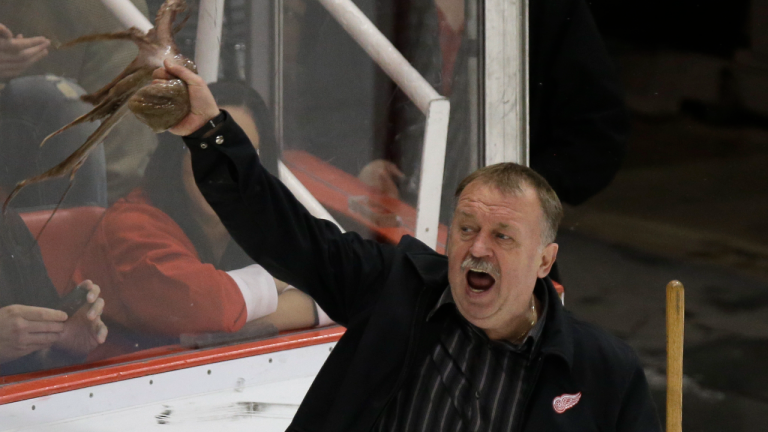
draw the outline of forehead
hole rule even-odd
[[[466,187],[459,197],[455,212],[454,219],[475,219],[502,225],[515,225],[526,222],[539,222],[542,212],[538,197],[532,187],[524,185],[522,191],[514,193],[505,193],[495,186],[473,181]]]

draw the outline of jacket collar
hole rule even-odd
[[[548,296],[547,316],[541,339],[541,354],[546,355],[555,355],[560,357],[571,367],[573,360],[573,336],[567,321],[566,312],[550,278],[538,279],[537,284],[543,284]],[[433,305],[438,299],[448,283],[448,277],[447,256],[439,254],[418,240],[407,235],[402,237],[398,247],[404,250],[406,255],[410,260],[426,286],[433,291],[433,297],[428,304]]]
[[[544,283],[549,300],[547,310],[547,320],[544,327],[541,348],[542,355],[556,355],[560,357],[568,364],[569,368],[572,367],[574,346],[572,332],[567,321],[567,313],[551,280],[548,276],[543,279],[539,279],[536,283]]]
[[[420,241],[408,235],[402,237],[398,247],[404,250],[406,255],[413,264],[416,270],[427,287],[438,289],[438,296],[442,293],[442,289],[447,285],[448,275],[447,256],[439,254]]]

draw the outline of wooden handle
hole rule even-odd
[[[683,367],[684,314],[685,307],[684,302],[684,286],[678,281],[674,280],[667,284],[666,293],[666,317],[667,339],[667,400],[666,423],[666,432],[682,432]]]

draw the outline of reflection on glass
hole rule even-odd
[[[286,53],[286,148],[306,151],[328,164],[356,177],[360,183],[385,196],[398,199],[415,207],[417,199],[425,116],[383,73],[367,55],[317,2],[285,1]],[[450,98],[452,104],[444,179],[443,207],[449,210],[452,204],[451,192],[462,178],[477,167],[479,151],[478,146],[477,72],[476,3],[462,0],[397,2],[368,0],[355,3],[439,93]]]
[[[79,171],[68,194],[69,179],[48,181],[25,188],[2,219],[0,233],[0,375],[10,375],[96,361],[163,345],[180,343],[192,348],[261,338],[289,330],[331,324],[328,318],[307,295],[274,279],[251,260],[235,244],[194,185],[188,153],[179,137],[162,136],[163,145],[155,152],[156,135],[132,119],[119,124],[106,143],[107,152],[99,148]],[[118,74],[137,54],[132,43],[100,42],[59,51],[52,48],[81,35],[118,31],[120,24],[98,1],[46,2],[29,3],[2,1],[0,5],[0,87],[0,132],[5,156],[0,167],[2,199],[21,180],[40,173],[60,162],[82,144],[98,124],[80,125],[54,138],[41,149],[38,144],[51,133],[91,109],[79,97],[100,88]],[[259,94],[241,80],[217,83],[211,88],[221,106],[231,114],[251,138],[267,166],[276,172],[277,152],[270,111]],[[249,34],[243,11],[250,10],[246,2],[231,1],[227,7],[228,28],[225,37],[221,69],[225,75],[242,80],[246,71],[243,36]],[[99,306],[83,307],[62,325],[63,313],[53,309],[84,280],[93,280],[101,289],[86,300]],[[34,312],[50,322],[45,340],[20,338],[17,324]],[[151,17],[162,2],[133,2]],[[188,28],[179,36],[183,50],[191,51]],[[106,343],[99,345],[105,331],[99,315],[110,329]],[[22,55],[23,67],[19,66],[9,53]],[[49,218],[62,197],[61,206],[53,218]],[[73,339],[89,343],[69,343]]]

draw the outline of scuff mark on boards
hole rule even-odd
[[[202,406],[192,405],[184,407],[174,407],[167,405],[163,405],[163,411],[155,416],[157,423],[163,425],[193,422],[230,420],[234,421],[252,418],[267,418],[292,419],[298,410],[298,404],[287,404],[245,401],[224,405]]]

